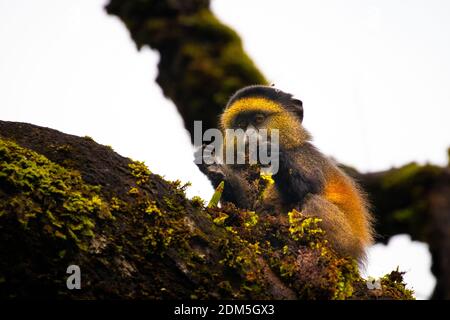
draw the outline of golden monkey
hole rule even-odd
[[[360,261],[364,259],[365,248],[373,242],[372,219],[364,194],[353,180],[311,144],[311,135],[302,127],[303,115],[302,101],[293,98],[290,94],[269,86],[249,86],[238,91],[229,100],[220,119],[222,132],[226,134],[226,129],[246,129],[250,127],[258,129],[279,129],[279,169],[272,177],[275,183],[264,194],[263,205],[286,213],[294,208],[301,211],[305,216],[317,217],[321,219],[320,225],[325,232],[327,239],[337,252],[343,256],[350,256]],[[225,181],[225,188],[222,197],[222,201],[231,202],[242,208],[251,208],[255,205],[250,198],[249,184],[235,165],[217,164],[210,165],[200,164],[200,168],[210,179],[215,187],[222,181]]]

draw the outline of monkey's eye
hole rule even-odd
[[[262,124],[265,120],[265,118],[266,118],[264,114],[259,113],[254,116],[254,123],[260,125],[258,124]]]

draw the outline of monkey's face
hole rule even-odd
[[[290,149],[295,147],[306,141],[309,137],[308,133],[304,130],[301,124],[301,119],[296,115],[278,102],[262,97],[246,97],[233,102],[223,113],[221,119],[222,130],[226,133],[226,129],[241,129],[247,133],[252,130],[257,132],[262,129],[266,129],[269,138],[273,129],[277,129],[279,134],[280,147],[286,149]]]

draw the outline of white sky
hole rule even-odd
[[[323,151],[341,161],[365,171],[380,170],[412,161],[446,164],[446,148],[450,146],[450,58],[450,1],[441,0],[347,0],[343,1],[323,0],[285,1],[263,0],[213,0],[213,9],[220,19],[234,28],[242,36],[246,50],[269,79],[282,89],[293,93],[304,102],[306,127],[313,134],[316,145]],[[138,53],[123,24],[103,11],[104,0],[0,0],[0,119],[28,122],[57,129],[67,133],[92,136],[97,142],[110,145],[122,155],[146,161],[151,170],[173,179],[193,182],[188,194],[209,198],[212,192],[208,182],[192,163],[192,152],[189,139],[173,104],[164,98],[155,82],[158,55],[147,48]],[[429,271],[429,254],[426,245],[411,242],[406,235],[391,240],[388,248],[380,244],[371,249],[367,274],[378,276],[399,266],[407,272],[406,279],[422,299],[431,293],[435,282]]]

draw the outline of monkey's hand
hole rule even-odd
[[[197,166],[203,174],[204,174],[209,178],[212,183],[214,187],[217,187],[220,182],[225,180],[225,171],[223,166],[217,162],[213,153],[213,146],[204,144],[195,151],[194,156],[194,161]]]
[[[319,194],[324,184],[324,178],[322,173],[319,169],[309,168],[310,166],[303,164],[299,159],[301,156],[298,151],[288,151],[280,150],[279,155],[279,168],[277,173],[272,176],[278,188],[285,199],[289,203],[298,203],[303,204],[305,197],[309,194]]]
[[[204,145],[194,153],[195,161],[201,172],[205,174],[211,182],[215,189],[223,180],[225,184],[221,199],[221,202],[230,202],[240,208],[249,209],[253,207],[254,202],[251,198],[250,185],[241,172],[235,170],[230,166],[218,162],[212,151],[213,146],[209,145]]]

